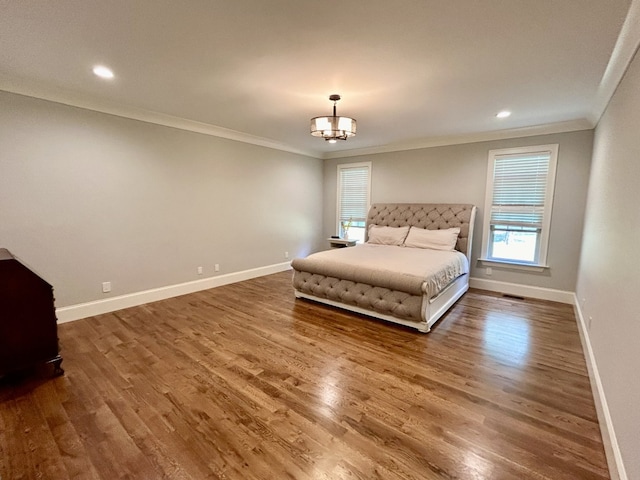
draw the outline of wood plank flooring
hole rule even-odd
[[[0,384],[0,479],[5,480],[32,479],[351,479],[609,479],[585,363],[571,306],[547,302],[511,299],[471,289],[428,335],[293,297],[289,271],[244,282],[60,325],[58,329],[66,374],[57,378],[4,379]]]

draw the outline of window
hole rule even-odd
[[[363,243],[365,238],[365,227],[370,201],[371,167],[371,162],[338,165],[337,171],[338,175],[337,182],[337,226],[336,230],[343,239],[348,233],[348,238]],[[347,233],[344,229],[349,226]]]
[[[489,151],[489,155],[483,236],[483,261],[546,267],[547,252],[557,160],[558,144]]]

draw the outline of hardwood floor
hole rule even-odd
[[[34,479],[375,479],[609,479],[585,363],[571,305],[511,299],[480,291],[469,291],[428,335],[293,297],[289,271],[232,285],[60,325],[59,334],[66,375],[56,378],[5,379],[0,385],[0,479]]]

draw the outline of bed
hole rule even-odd
[[[469,288],[469,268],[476,207],[469,204],[379,204],[371,205],[366,222],[366,243],[353,247],[334,249],[312,254],[305,258],[297,258],[292,261],[294,290],[296,298],[311,300],[414,328],[426,333]]]

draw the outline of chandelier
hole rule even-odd
[[[310,131],[312,136],[322,137],[330,143],[335,143],[339,140],[344,140],[356,134],[356,120],[349,117],[341,117],[336,115],[336,103],[342,98],[337,94],[333,94],[328,98],[334,102],[333,109],[333,116],[312,117]]]

